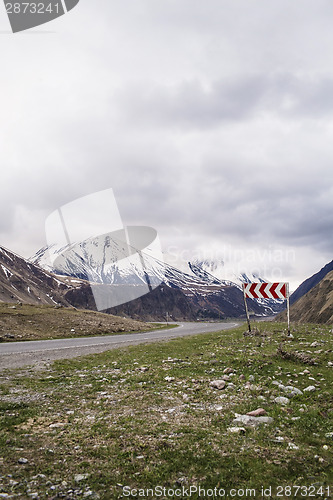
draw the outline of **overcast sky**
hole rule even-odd
[[[0,10],[1,77],[0,118],[1,197],[0,243],[27,258],[45,244],[44,222],[50,212],[76,198],[107,188],[113,188],[124,224],[152,226],[158,231],[167,260],[181,265],[194,258],[224,259],[226,269],[257,271],[270,280],[289,280],[292,288],[333,259],[333,4],[331,0],[169,0],[82,0],[74,10],[52,22],[26,32],[11,34],[4,6]]]

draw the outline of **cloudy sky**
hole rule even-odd
[[[1,197],[0,243],[27,258],[45,244],[44,219],[58,207],[82,196],[104,189],[113,188],[124,224],[153,226],[158,231],[167,260],[182,265],[192,258],[224,260],[226,271],[254,270],[269,279],[290,281],[292,288],[333,259],[333,3],[329,0],[173,0],[81,0],[77,7],[66,15],[33,30],[12,35],[4,7],[0,9],[1,78],[0,119]]]

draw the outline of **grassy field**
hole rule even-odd
[[[252,335],[244,335],[245,327],[213,334],[208,334],[161,343],[131,347],[69,361],[57,362],[42,372],[36,372],[32,369],[2,372],[0,379],[0,498],[66,499],[171,498],[333,498],[332,456],[333,442],[333,365],[331,327],[316,325],[294,326],[292,339],[286,337],[285,324],[259,322]],[[262,407],[273,420],[270,424],[237,427],[233,422],[236,413],[242,415]],[[220,390],[213,388],[210,382],[224,379],[226,386]],[[302,392],[290,398],[288,386],[298,389]]]
[[[0,303],[0,342],[12,342],[30,340],[43,340],[63,338],[106,335],[142,331],[164,327],[166,325],[147,323],[133,320],[103,313],[73,308],[56,307],[46,305],[12,304]]]

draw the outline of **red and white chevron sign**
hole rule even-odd
[[[287,289],[288,291],[287,283],[247,283],[243,284],[243,289],[246,297],[253,299],[263,298],[268,299],[283,299],[287,298]]]

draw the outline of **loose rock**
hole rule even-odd
[[[311,385],[307,387],[302,391],[307,392],[312,392],[316,390],[316,387],[312,385]]]
[[[55,423],[51,424],[50,423],[49,428],[53,429],[54,428],[61,428],[67,425],[67,424],[62,422],[59,422]]]
[[[282,397],[276,397],[274,400],[275,402],[279,404],[286,405],[289,403],[289,399],[285,397],[281,396]]]
[[[295,450],[298,450],[299,448],[298,446],[291,442],[288,443],[288,448]]]
[[[284,442],[284,437],[280,436],[278,436],[274,438],[273,441],[276,442]]]
[[[231,427],[227,428],[227,431],[231,433],[245,434],[246,432],[245,428],[244,427],[240,427],[236,426],[238,427]]]
[[[273,423],[273,418],[263,416],[255,417],[247,415],[236,415],[236,417],[233,421],[232,423],[236,426],[256,427],[261,425],[264,424],[269,424]]]
[[[84,480],[87,479],[88,475],[89,474],[76,474],[74,477],[75,482],[79,482]]]
[[[210,386],[213,388],[220,390],[224,389],[226,385],[226,382],[223,380],[214,380],[210,382]]]
[[[250,416],[257,417],[266,415],[268,413],[262,408],[258,408],[258,409],[248,412],[247,415]]]
[[[283,386],[282,384],[278,387],[280,388],[286,392],[289,397],[293,397],[297,395],[302,395],[303,393],[302,391],[295,387],[291,386]]]

